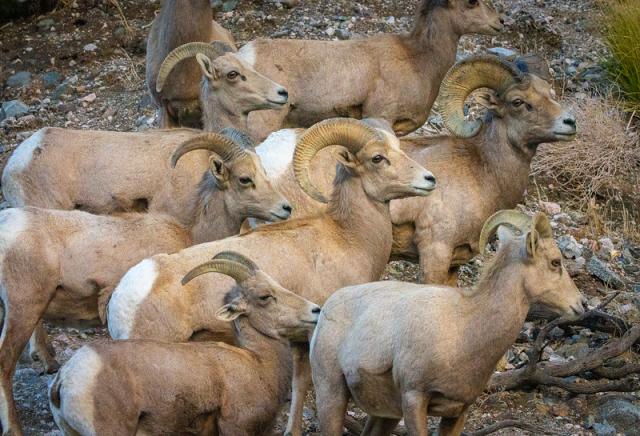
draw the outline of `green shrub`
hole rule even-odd
[[[627,101],[631,110],[640,110],[640,0],[613,0],[605,8],[606,22],[605,38],[611,52],[611,57],[606,65],[609,72],[619,86]]]

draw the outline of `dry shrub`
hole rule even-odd
[[[595,208],[600,210],[605,220],[615,220],[617,229],[625,233],[631,232],[631,236],[635,236],[636,227],[633,222],[640,222],[640,143],[637,131],[626,118],[617,102],[604,98],[587,98],[579,100],[569,101],[568,105],[576,117],[579,130],[576,140],[542,145],[532,165],[532,173],[536,179],[551,183],[553,192],[563,201],[591,214]]]

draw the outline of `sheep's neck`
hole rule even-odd
[[[218,188],[209,174],[206,173],[191,206],[192,210],[190,214],[192,220],[189,225],[191,234],[192,244],[198,244],[221,239],[238,234],[240,230],[244,217],[240,217],[228,210],[225,200],[225,191]]]
[[[425,79],[434,91],[430,94],[433,98],[428,107],[437,96],[439,87],[446,73],[455,62],[458,43],[461,36],[457,33],[446,8],[436,8],[426,16],[417,15],[414,21],[414,27],[407,39],[407,46],[412,51],[421,71],[425,72]]]
[[[247,121],[248,119],[248,113],[243,113],[233,112],[227,109],[221,104],[220,100],[214,91],[211,90],[205,78],[201,95],[210,96],[210,98],[205,101],[200,100],[203,114],[203,130],[211,132],[218,132],[227,127],[232,127],[246,131],[248,131]]]
[[[372,271],[373,279],[377,279],[384,269],[391,251],[392,239],[392,229],[389,204],[376,201],[369,197],[364,190],[361,178],[353,176],[344,176],[343,180],[336,182],[331,199],[328,205],[328,213],[342,230],[341,232],[352,246],[360,247],[369,260]],[[344,170],[338,168],[338,172]]]
[[[167,25],[162,27],[166,30],[169,40],[178,45],[194,41],[201,41],[202,35],[206,35],[211,31],[212,23],[212,15],[210,7],[209,0],[167,0],[163,5],[163,17],[166,17]],[[189,24],[187,25],[173,26],[174,23]]]
[[[467,339],[470,355],[484,355],[482,363],[478,363],[478,370],[484,370],[489,375],[498,361],[517,337],[526,318],[530,306],[524,286],[522,275],[523,264],[517,263],[511,263],[495,269],[495,273],[489,277],[484,278],[477,286],[468,300],[470,318],[465,324],[464,331],[469,332]]]
[[[520,201],[528,185],[531,161],[535,152],[535,148],[513,143],[509,139],[506,126],[500,119],[494,119],[487,123],[481,132],[471,140],[481,159],[486,176],[496,183],[487,186],[494,186],[498,188],[494,193],[501,203],[495,206],[499,209],[512,207]]]
[[[290,349],[288,344],[282,340],[272,338],[264,335],[256,330],[250,323],[246,317],[240,317],[233,321],[235,339],[239,346],[251,352],[262,367],[262,371],[257,371],[256,374],[259,378],[259,385],[266,385],[271,388],[267,392],[274,392],[278,398],[277,402],[270,402],[275,409],[287,399],[291,379],[291,366]]]

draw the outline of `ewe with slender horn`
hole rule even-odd
[[[234,160],[247,155],[245,149],[236,142],[227,136],[215,133],[207,133],[192,138],[182,143],[175,151],[171,158],[171,165],[174,169],[178,161],[185,154],[195,150],[209,150],[217,154],[226,162],[230,162]]]
[[[185,285],[198,276],[209,273],[219,273],[224,274],[232,278],[238,283],[242,283],[255,274],[255,271],[246,266],[244,255],[240,261],[231,260],[230,256],[228,257],[224,255],[232,252],[223,252],[214,257],[212,260],[199,265],[187,273],[181,280],[182,285]],[[237,257],[242,255],[236,254]]]
[[[464,138],[474,137],[481,128],[483,123],[479,120],[469,121],[465,120],[464,107],[466,98],[475,90],[482,88],[489,88],[497,92],[504,90],[516,81],[522,79],[520,72],[510,63],[495,56],[471,57],[458,63],[451,68],[441,84],[440,93],[443,102],[442,115],[445,126],[455,135]]]
[[[385,138],[377,131],[361,121],[350,119],[337,118],[323,121],[306,130],[299,140],[295,150],[292,163],[294,174],[300,186],[309,196],[322,203],[328,203],[326,197],[312,184],[309,174],[309,168],[314,157],[321,149],[331,145],[340,145],[346,148],[355,155],[363,146],[372,141],[384,142]]]
[[[185,59],[202,55],[207,57],[211,61],[218,57],[230,52],[234,52],[233,48],[221,41],[213,41],[212,43],[192,42],[182,45],[176,48],[166,57],[162,63],[157,76],[156,91],[161,92],[170,73],[177,64]]]

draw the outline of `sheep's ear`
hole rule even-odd
[[[209,158],[210,169],[212,174],[216,179],[219,183],[221,188],[226,187],[229,179],[229,174],[228,170],[225,165],[224,161],[218,156],[216,154],[212,154]]]
[[[346,167],[351,168],[356,168],[356,158],[350,151],[345,148],[341,148],[336,154],[336,158],[340,163]]]
[[[213,80],[218,80],[218,75],[216,72],[212,62],[210,58],[202,53],[196,54],[196,59],[201,68],[202,72],[208,79]]]
[[[247,313],[247,305],[245,301],[240,299],[236,299],[230,303],[223,306],[215,312],[216,318],[220,320],[229,322],[234,320],[240,316]]]
[[[477,103],[482,106],[489,110],[496,112],[498,115],[502,115],[502,106],[501,102],[497,96],[494,92],[482,92],[475,96]]]
[[[536,230],[532,230],[527,233],[526,238],[526,245],[527,253],[530,257],[534,257],[537,251],[539,245],[540,237]]]

